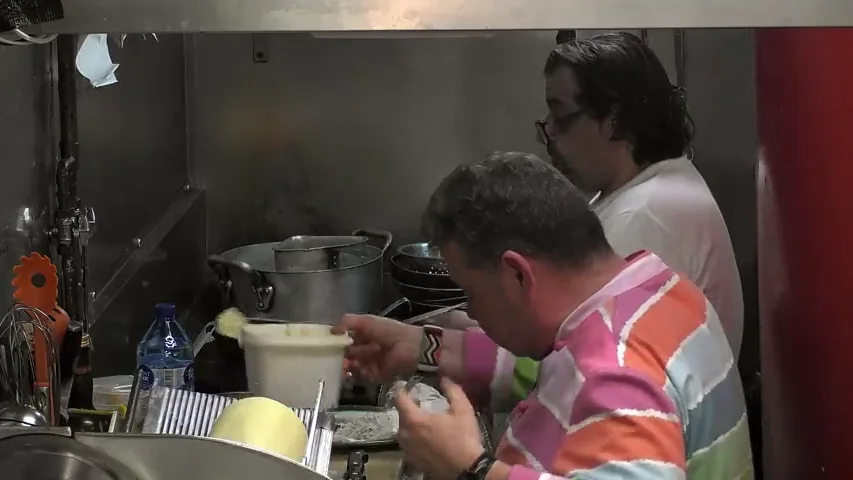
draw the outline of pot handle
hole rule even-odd
[[[220,284],[222,288],[222,293],[223,309],[231,305],[231,296],[233,285],[227,267],[227,263],[223,263],[218,259],[222,256],[216,255],[211,255],[208,259],[208,264],[212,270],[216,273]]]
[[[378,229],[368,228],[364,229],[360,229],[353,231],[351,235],[355,236],[359,236],[376,237],[384,239],[384,243],[381,249],[383,256],[392,243],[394,238],[390,232]]]
[[[260,312],[265,312],[270,309],[274,292],[274,287],[266,282],[262,274],[245,262],[239,261],[233,261],[221,255],[213,254],[208,257],[207,261],[211,268],[219,275],[220,281],[226,289],[226,291],[229,296],[233,286],[230,276],[229,269],[235,269],[239,270],[248,276],[251,283],[251,287],[256,299],[256,307]]]
[[[377,315],[381,317],[386,317],[404,305],[408,306],[409,312],[410,314],[412,310],[412,304],[410,300],[406,297],[402,297],[389,305]]]

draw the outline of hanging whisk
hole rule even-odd
[[[59,380],[58,375],[59,355],[58,346],[53,334],[53,320],[42,310],[21,304],[13,304],[0,321],[0,400],[10,401],[17,404],[36,408],[45,414],[52,424],[56,425],[59,417]]]

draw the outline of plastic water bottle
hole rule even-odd
[[[184,330],[176,320],[176,308],[174,304],[166,303],[160,303],[155,306],[155,319],[145,335],[138,345],[137,352],[137,366],[142,369],[141,386],[143,390],[150,390],[154,385],[179,389],[194,390],[194,364],[192,343]]]

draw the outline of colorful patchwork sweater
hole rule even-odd
[[[473,401],[486,402],[498,410],[504,402],[515,403],[514,393],[531,392],[511,411],[510,424],[497,449],[497,458],[514,466],[509,480],[549,480],[551,476],[595,480],[664,480],[671,479],[712,480],[753,479],[751,452],[743,392],[734,359],[716,313],[698,288],[672,271],[654,254],[643,252],[635,255],[620,274],[573,312],[560,328],[552,352],[539,364],[534,388],[528,371],[516,376],[517,360],[478,329],[445,333],[441,368],[449,375],[460,380]]]

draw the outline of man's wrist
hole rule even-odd
[[[439,327],[431,325],[426,325],[422,327],[422,336],[417,367],[419,372],[434,372],[438,371],[442,349],[442,345],[443,329]]]
[[[482,446],[481,448],[467,450],[467,453],[460,455],[454,465],[455,469],[460,475],[472,469],[476,463],[486,451]]]
[[[485,477],[485,480],[507,480],[510,476],[512,468],[511,466],[497,459],[493,464]]]
[[[467,466],[456,470],[460,472],[457,476],[457,480],[486,480],[489,473],[493,467],[498,462],[494,455],[482,448],[474,450],[469,454],[461,457],[460,462],[467,462]]]

